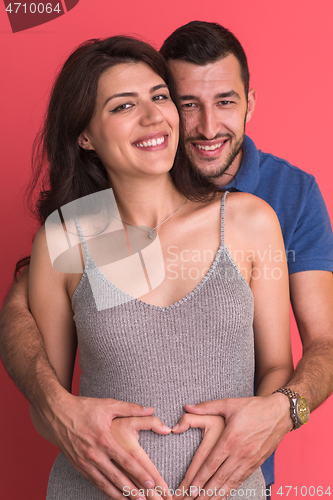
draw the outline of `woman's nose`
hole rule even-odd
[[[159,123],[163,122],[164,118],[163,113],[158,109],[157,105],[153,102],[146,102],[142,107],[141,124],[145,126],[157,123]]]

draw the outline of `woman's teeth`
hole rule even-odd
[[[155,140],[155,139],[150,140],[146,141],[144,141],[141,143],[135,143],[135,146],[140,147],[146,147],[159,145],[165,142],[165,138],[163,135],[162,137]]]

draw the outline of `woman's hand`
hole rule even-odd
[[[149,417],[123,417],[112,419],[111,432],[113,436],[124,449],[139,462],[152,477],[155,483],[155,488],[164,490],[162,496],[164,498],[171,498],[168,494],[169,489],[159,472],[151,461],[149,457],[139,443],[139,431],[146,430],[150,430],[158,434],[165,435],[170,434],[171,429],[163,424],[158,418],[153,416]],[[158,492],[154,489],[145,491],[145,498],[161,498]],[[131,477],[127,472],[127,476],[139,487],[134,477]]]
[[[211,452],[218,441],[225,427],[225,423],[224,418],[218,415],[197,415],[189,413],[182,414],[182,416],[177,425],[171,431],[177,434],[184,432],[190,428],[200,428],[202,432],[202,441],[197,450],[188,469],[182,482],[178,488],[180,490],[179,495],[175,495],[173,498],[177,500],[181,500],[185,495],[186,490],[189,488],[196,474]],[[189,490],[187,495],[191,496],[191,492]]]

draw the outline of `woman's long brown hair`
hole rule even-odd
[[[54,83],[44,123],[34,142],[32,160],[33,175],[27,190],[30,209],[42,225],[51,213],[70,202],[87,195],[109,188],[106,171],[101,161],[95,152],[82,149],[78,143],[78,138],[90,122],[94,113],[99,79],[103,72],[119,63],[134,62],[145,62],[165,81],[169,88],[171,98],[179,110],[176,88],[165,60],[152,46],[140,40],[125,36],[115,36],[105,39],[95,39],[84,42],[71,54],[60,71]],[[185,154],[183,129],[180,125],[180,139],[174,163],[170,172],[173,183],[177,189],[190,199],[200,201],[206,201],[215,195],[217,188],[208,181],[201,179],[192,168]],[[29,263],[30,257],[25,257],[16,264],[15,277],[20,269]]]

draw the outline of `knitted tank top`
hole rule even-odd
[[[94,288],[98,287],[101,294],[115,295],[115,301],[122,292],[106,279],[91,257],[81,232],[82,241],[86,254],[86,266],[81,280],[73,296],[72,303],[77,330],[81,370],[80,395],[98,398],[112,398],[154,407],[156,416],[169,427],[173,427],[184,412],[183,405],[231,397],[247,397],[253,395],[254,377],[253,299],[250,288],[234,263],[224,243],[225,192],[221,204],[221,243],[211,267],[200,283],[185,297],[169,306],[161,307],[149,304],[134,298],[113,308],[97,311],[90,282],[95,279]],[[140,442],[170,488],[175,489],[179,486],[201,440],[201,430],[190,429],[184,433],[162,436],[149,431],[140,432]],[[47,500],[94,500],[106,498],[72,467],[61,453],[57,458],[51,473],[48,490]],[[245,491],[238,494],[240,498],[252,498],[263,499],[264,480],[259,468],[239,487]]]

